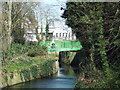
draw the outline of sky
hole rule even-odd
[[[61,19],[61,21],[62,22],[55,22],[55,26],[61,26],[65,25],[65,20],[62,18],[61,17],[61,16],[64,11],[65,10],[60,10],[61,7],[65,7],[65,0],[64,1],[64,2],[60,0],[42,0],[40,3],[41,6],[45,9],[50,9],[52,13],[49,13],[52,15],[53,13],[56,17],[57,15],[57,19]],[[39,19],[40,14],[38,17]]]
[[[52,4],[50,5],[57,3],[57,1],[55,0],[45,0],[41,1],[44,2],[46,4]]]

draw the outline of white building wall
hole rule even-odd
[[[72,30],[71,29],[69,30],[61,30],[61,28],[56,28],[53,33],[54,40],[76,40],[76,39],[75,35],[72,34]]]
[[[56,40],[76,40],[76,38],[75,34],[72,34],[72,31],[69,27],[68,30],[64,30],[64,28],[62,27],[54,27],[53,29],[53,27],[49,29],[49,33],[52,33],[53,35],[53,39]],[[29,31],[29,32],[25,34],[25,37],[26,41],[38,42],[37,38],[36,40],[36,36],[35,32],[31,31]],[[43,28],[43,33],[45,33],[45,28]],[[39,28],[39,34],[41,32]],[[45,36],[43,37],[44,39],[45,41]],[[40,37],[41,39],[41,35],[39,35]]]

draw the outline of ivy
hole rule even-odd
[[[66,9],[63,14],[62,17],[66,19],[66,24],[70,27],[71,27],[74,32],[75,32],[78,39],[80,40],[82,44],[84,49],[81,51],[86,53],[86,57],[90,60],[92,65],[89,66],[95,68],[98,66],[95,64],[101,62],[103,64],[98,64],[99,66],[101,65],[102,69],[103,74],[104,72],[104,76],[106,81],[98,83],[94,85],[95,84],[88,85],[88,88],[91,87],[112,87],[110,83],[110,82],[114,82],[116,79],[113,74],[113,73],[117,72],[110,67],[116,67],[120,64],[118,64],[120,61],[120,51],[119,53],[120,47],[120,27],[119,29],[120,23],[120,10],[119,5],[120,3],[106,2],[107,3],[103,2],[99,3],[95,2],[89,3],[91,2],[67,2],[66,5]],[[113,84],[117,87],[119,86],[117,83],[117,85]],[[79,17],[75,17],[78,15],[79,15]],[[87,89],[87,86],[85,86],[86,87]],[[96,60],[96,63],[95,62]],[[111,81],[112,80],[114,81]]]

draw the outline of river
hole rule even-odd
[[[79,69],[78,68],[74,68],[70,66],[62,64],[61,68],[60,66],[58,71],[59,72],[51,77],[48,77],[40,79],[32,80],[33,81],[23,83],[6,88],[8,89],[12,89],[16,88],[21,89],[25,88],[28,89],[34,88],[34,89],[36,88],[37,90],[41,89],[39,90],[44,89],[51,89],[56,88],[61,89],[59,88],[63,89],[62,88],[69,90],[73,90],[75,86],[77,77],[79,73]]]

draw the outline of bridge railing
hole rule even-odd
[[[39,45],[42,46],[46,46],[48,48],[48,52],[55,52],[66,51],[77,50],[81,50],[82,48],[82,47],[81,43],[77,40],[70,40],[72,41],[64,40],[65,41],[60,40],[58,41],[57,39],[56,41],[52,41],[40,42]]]

